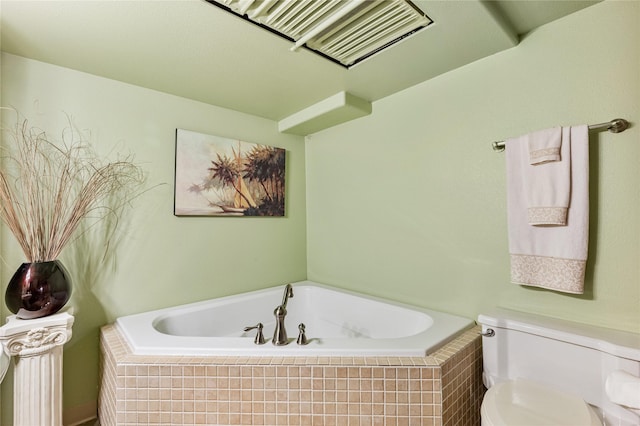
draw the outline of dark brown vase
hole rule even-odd
[[[58,260],[42,262],[23,263],[11,279],[7,287],[5,295],[5,302],[9,310],[21,319],[34,319],[54,314],[66,304],[71,294],[71,284],[64,266]]]

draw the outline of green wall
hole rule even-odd
[[[108,158],[131,153],[146,172],[149,191],[134,199],[120,222],[104,260],[104,241],[99,232],[93,232],[89,238],[83,238],[63,252],[62,260],[73,275],[75,287],[70,305],[75,311],[73,338],[64,348],[64,409],[95,403],[97,392],[99,327],[123,315],[298,281],[306,278],[306,222],[305,205],[304,142],[302,137],[279,134],[276,122],[7,54],[2,54],[2,100],[5,106],[14,107],[30,119],[31,123],[49,131],[50,136],[58,137],[67,123],[65,114],[71,115],[78,128],[86,131],[89,142]],[[216,218],[174,217],[173,210],[175,128],[180,128],[284,148],[287,152],[286,218]],[[2,235],[2,282],[7,282],[24,259],[11,234],[6,230]],[[3,424],[9,424],[11,387],[9,379],[3,383]],[[11,123],[15,115],[4,110],[3,120]]]
[[[501,306],[640,333],[640,2],[604,2],[532,31],[516,47],[471,64],[374,103],[372,115],[313,135],[306,139],[308,275],[310,279],[475,318],[478,313]],[[557,125],[602,123],[618,116],[634,123],[629,130],[620,134],[591,133],[590,238],[586,293],[580,297],[510,284],[506,220],[505,154],[493,152],[490,142]]]

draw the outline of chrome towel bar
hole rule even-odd
[[[612,120],[608,122],[591,125],[588,126],[589,130],[597,131],[602,130],[607,130],[613,133],[618,133],[622,132],[628,128],[629,124],[627,120],[619,118]],[[505,141],[496,141],[492,143],[493,151],[501,152],[505,150]]]

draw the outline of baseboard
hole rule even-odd
[[[94,424],[93,421],[97,424],[97,401],[90,401],[90,402],[77,406],[65,409],[63,413],[63,426],[75,426],[87,424]]]

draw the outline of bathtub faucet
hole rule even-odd
[[[272,342],[275,345],[285,345],[289,343],[285,327],[285,318],[287,314],[286,307],[289,298],[293,298],[293,290],[291,284],[287,284],[285,288],[283,297],[282,302],[274,311],[274,315],[276,318],[276,326],[273,337]]]

